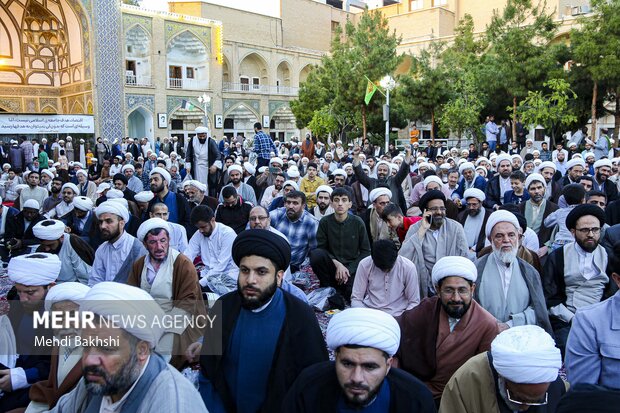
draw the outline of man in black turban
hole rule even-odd
[[[576,240],[556,249],[550,254],[545,263],[542,276],[544,293],[552,327],[554,331],[557,345],[563,352],[574,315],[577,309],[586,306],[599,302],[611,296],[613,292],[609,277],[606,273],[608,259],[607,252],[599,243],[602,228],[605,223],[605,214],[599,207],[589,204],[582,204],[575,207],[566,218],[566,225]]]
[[[306,367],[328,359],[326,348],[318,322],[311,308],[299,299],[278,287],[280,281],[291,260],[291,248],[285,238],[263,228],[242,231],[236,238],[232,246],[232,258],[239,269],[238,290],[225,295],[218,300],[210,315],[220,325],[206,330],[200,363],[202,369],[200,388],[204,403],[210,411],[228,411],[281,412],[281,403],[288,389],[302,370]],[[196,342],[187,353],[190,358],[200,351]]]

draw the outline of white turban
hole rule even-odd
[[[134,166],[130,164],[127,164],[123,166],[121,170],[124,174],[125,170],[126,170],[130,169],[134,171],[135,171],[135,167]]]
[[[432,279],[433,285],[438,285],[439,281],[445,278],[454,276],[461,277],[471,282],[476,282],[477,276],[477,269],[474,263],[470,259],[459,256],[445,256],[438,260],[433,267],[432,272]]]
[[[560,350],[556,346],[551,336],[541,328],[535,325],[525,325],[513,327],[500,333],[491,344],[491,352],[493,359],[493,366],[497,371],[499,375],[514,383],[521,384],[532,384],[547,383],[555,381],[562,363]]]
[[[149,231],[159,228],[165,229],[170,236],[171,231],[170,226],[166,221],[160,218],[150,218],[141,224],[137,231],[137,237],[136,237],[139,241],[143,241]]]
[[[430,175],[424,179],[423,184],[424,188],[425,188],[432,182],[434,182],[441,186],[442,188],[443,184],[442,179],[435,175]]]
[[[269,163],[271,165],[275,163],[282,165],[283,165],[283,162],[281,158],[277,157],[272,157]]]
[[[139,288],[119,283],[107,281],[99,283],[92,287],[83,300],[80,307],[80,311],[89,311],[112,320],[112,317],[121,317],[133,320],[144,320],[146,323],[123,323],[120,327],[133,336],[149,343],[152,348],[156,346],[164,332],[162,323],[165,313],[149,293]],[[158,322],[154,322],[157,318]]]
[[[38,210],[40,209],[40,205],[38,201],[34,199],[29,199],[24,202],[23,208],[35,209]]]
[[[49,289],[48,293],[46,294],[44,307],[46,311],[50,311],[53,304],[59,302],[66,301],[70,301],[78,303],[84,298],[90,289],[87,285],[77,282],[63,282],[65,283],[58,284]]]
[[[555,164],[556,163],[554,163],[550,161],[543,161],[539,166],[539,171],[541,171],[545,168],[552,168],[554,171],[555,172],[557,168]]]
[[[154,193],[150,191],[142,191],[137,193],[134,197],[134,199],[138,202],[143,202],[147,203],[151,201],[154,197]]]
[[[154,173],[159,173],[168,184],[170,184],[171,180],[171,176],[169,172],[163,168],[159,167],[157,167],[152,169],[149,175],[149,179]]]
[[[379,187],[374,189],[369,193],[368,198],[371,203],[375,201],[381,196],[387,196],[391,201],[392,195],[392,191],[388,188],[383,187]]]
[[[588,152],[586,153],[582,156],[586,159],[590,157],[595,157],[595,156],[593,152]]]
[[[207,191],[207,186],[199,181],[195,180],[190,180],[189,183],[189,185],[194,187],[203,193]]]
[[[594,166],[595,169],[602,167],[607,167],[612,168],[612,164],[611,160],[607,159],[599,159],[599,160],[595,162],[593,166]]]
[[[286,180],[288,181],[285,181],[282,187],[283,188],[290,185],[291,186],[297,191],[299,191],[299,187],[297,183],[296,182],[291,180]]]
[[[208,134],[209,132],[208,128],[207,128],[203,126],[200,126],[196,128],[195,131],[196,134],[200,134],[203,133]]]
[[[466,190],[465,189],[463,196],[464,199],[469,199],[467,198],[473,197],[477,199],[481,202],[485,201],[486,197],[485,193],[481,190],[476,188],[470,188]]]
[[[327,192],[330,196],[333,190],[329,185],[321,185],[316,189],[315,194],[317,197],[320,192]]]
[[[379,166],[381,165],[385,165],[388,169],[389,170],[390,168],[390,164],[388,162],[384,161],[379,161],[376,165],[376,170],[378,171]]]
[[[476,161],[475,165],[478,166],[483,162],[489,162],[489,160],[485,157],[479,157]]]
[[[80,210],[84,211],[88,211],[92,210],[93,206],[93,202],[89,197],[83,196],[76,196],[73,201],[73,203],[74,207]]]
[[[269,168],[267,166],[263,166],[258,168],[258,172],[262,174],[263,173]]]
[[[74,184],[70,182],[69,182],[67,183],[66,183],[62,186],[61,191],[64,191],[64,189],[68,188],[72,190],[75,194],[79,194],[80,192],[77,186],[77,185]]]
[[[541,174],[535,173],[529,175],[528,176],[525,181],[525,182],[524,186],[527,191],[532,182],[538,181],[542,183],[545,187],[547,184],[545,179]]]
[[[517,159],[522,160],[521,156],[518,154],[513,154],[511,157],[512,160]]]
[[[7,270],[9,278],[12,282],[22,284],[28,286],[45,286],[55,282],[58,277],[62,265],[58,256],[54,254],[44,253],[33,253],[35,254],[22,255],[11,258],[9,262]]]
[[[516,216],[512,213],[508,211],[504,210],[498,210],[490,214],[486,224],[485,231],[486,237],[489,238],[493,228],[495,225],[501,222],[507,222],[513,224],[517,230],[521,227]]]
[[[122,198],[124,197],[124,193],[121,191],[117,189],[110,189],[106,194],[106,198],[109,200],[113,199]]]
[[[111,201],[106,201],[102,203],[95,209],[95,213],[98,219],[103,213],[109,213],[114,214],[118,216],[126,222],[129,220],[129,211],[121,203],[110,200]]]
[[[502,161],[507,161],[511,163],[512,163],[512,157],[506,154],[501,154],[495,158],[496,162],[496,166],[499,167]]]
[[[450,163],[443,163],[440,165],[440,169],[444,170],[448,170],[452,167]]]
[[[244,162],[243,165],[244,169],[251,175],[254,175],[256,171],[256,169],[254,165],[249,162]]]
[[[110,184],[104,182],[98,185],[96,192],[100,194],[107,190],[108,190],[111,188]]]
[[[45,169],[41,171],[41,174],[44,174],[51,178],[52,180],[54,177],[53,171],[52,173],[49,169]]]
[[[87,179],[88,177],[88,175],[86,171],[82,169],[81,169],[76,172],[76,176],[79,175],[84,175]]]
[[[465,170],[470,169],[473,171],[475,170],[475,167],[473,163],[469,162],[463,162],[459,167],[459,173],[462,174]]]
[[[343,169],[337,169],[333,171],[332,175],[335,176],[339,175],[345,177],[346,179],[347,175],[347,174],[345,170]]]
[[[4,163],[2,167],[3,169],[6,168],[11,168],[11,165],[8,163]]]
[[[575,166],[579,165],[585,168],[585,162],[582,158],[578,157],[576,158],[574,158],[567,162],[567,168],[568,170],[574,167]]]
[[[50,220],[39,221],[33,228],[33,232],[35,237],[40,240],[57,240],[62,237],[65,232],[65,225],[62,221],[49,219]]]
[[[292,167],[287,170],[287,175],[291,178],[297,178],[301,175],[300,174],[299,170],[296,167]]]
[[[242,176],[243,174],[243,170],[241,166],[239,165],[231,165],[228,169],[227,171],[229,175],[234,171],[238,171]]]
[[[328,325],[326,333],[326,341],[329,348],[335,350],[344,345],[352,345],[366,347],[371,347],[386,352],[390,357],[394,355],[399,347],[401,334],[399,325],[391,315],[379,310],[368,308],[349,308],[333,316]]]

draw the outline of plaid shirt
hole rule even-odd
[[[266,159],[271,159],[270,152],[278,153],[278,152],[270,136],[266,134],[262,130],[254,135],[254,151],[258,157]]]
[[[318,227],[319,221],[312,215],[308,211],[304,210],[300,218],[296,222],[291,222],[286,215],[286,208],[282,207],[270,212],[271,226],[284,234],[287,238],[291,246],[291,265],[300,267],[311,249],[315,249],[317,245],[316,235]]]

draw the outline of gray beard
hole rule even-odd
[[[495,244],[491,244],[492,246],[493,253],[497,260],[505,264],[510,264],[515,261],[518,252],[518,248],[514,248],[510,251],[509,252],[505,252],[500,249],[498,249],[493,245]]]

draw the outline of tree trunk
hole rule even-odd
[[[434,134],[435,124],[435,113],[434,109],[431,109],[431,132],[430,130],[431,135],[431,139],[433,146],[435,143],[435,138]]]
[[[516,128],[517,118],[517,97],[513,95],[513,106],[512,127],[512,140],[516,142],[517,136]]]
[[[613,147],[618,149],[619,145],[619,135],[618,135],[620,131],[620,96],[618,93],[620,90],[616,90],[616,95],[614,115],[614,134],[613,138],[615,142],[614,141]]]
[[[363,138],[365,141],[367,133],[366,116],[366,106],[364,105],[362,105],[362,118],[363,134]]]
[[[591,123],[592,127],[591,132],[591,140],[595,141],[596,137],[596,129],[597,113],[596,106],[598,91],[598,85],[597,81],[594,81],[593,88],[593,94],[591,108]]]

